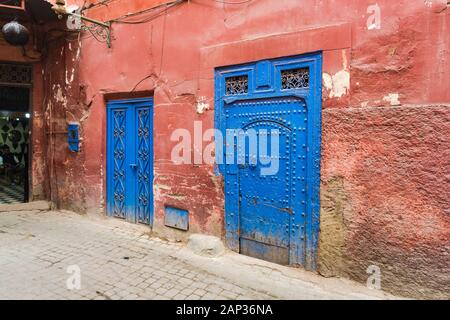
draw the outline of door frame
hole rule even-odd
[[[308,145],[306,189],[306,208],[305,245],[305,256],[302,263],[298,261],[290,261],[290,265],[301,265],[308,270],[317,270],[317,253],[320,222],[320,178],[322,111],[322,72],[323,56],[321,51],[308,54],[256,61],[238,65],[215,68],[215,127],[226,137],[226,120],[225,105],[240,101],[271,98],[292,97],[303,99],[307,102],[308,123],[307,125]],[[275,79],[271,79],[271,88],[250,92],[246,94],[226,97],[224,84],[227,77],[243,75],[248,75],[250,89],[256,89],[256,79],[259,75],[255,64],[269,60],[275,67]],[[231,202],[226,190],[224,190],[225,198],[225,232],[227,245],[232,251],[240,252],[239,236],[240,232],[239,221],[239,205]],[[292,68],[297,67],[310,67],[310,89],[276,90],[280,85],[277,75],[284,68]],[[226,180],[226,165],[219,163],[218,168],[218,174],[222,174]],[[224,149],[224,145],[216,144],[216,156],[222,156]],[[217,137],[216,141],[223,141]]]
[[[154,97],[148,98],[123,99],[107,101],[106,107],[107,111],[106,118],[106,205],[106,214],[110,217],[114,217],[111,206],[113,202],[109,201],[114,198],[112,191],[113,167],[110,147],[113,145],[113,138],[110,132],[110,126],[112,122],[111,114],[111,110],[118,108],[122,108],[126,107],[127,109],[131,106],[135,110],[141,107],[149,107],[150,113],[150,144],[149,148],[152,150],[150,158],[149,158],[151,170],[151,178],[149,181],[149,190],[150,194],[149,207],[149,227],[153,229],[154,219],[154,195],[153,188],[154,166],[154,141],[153,137],[154,119]],[[131,142],[136,145],[136,134],[137,129],[136,124],[137,119],[134,116],[133,119],[126,118],[126,123],[127,127],[133,126],[133,135],[125,142]],[[134,223],[138,223],[138,219],[136,211],[137,206],[134,206],[134,212],[132,215],[129,211],[129,203],[126,203],[127,212],[125,218],[126,221]],[[134,184],[132,184],[132,192],[137,196],[136,192],[137,186],[137,178]],[[133,148],[134,153],[132,157],[136,157],[137,148]],[[129,175],[126,179],[126,183],[128,184],[130,179]]]

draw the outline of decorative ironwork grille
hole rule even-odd
[[[309,72],[309,68],[297,68],[299,69],[295,69],[285,70],[281,72],[282,88],[283,89],[295,89],[308,88],[309,86],[309,79],[310,77]]]
[[[126,195],[125,197],[126,174],[125,172],[126,142],[126,110],[114,110],[113,113],[114,137],[113,141],[114,149],[114,198],[113,213],[115,217],[121,218],[125,218],[126,214],[125,201]]]
[[[230,77],[226,79],[226,95],[235,95],[244,94],[248,93],[249,86],[248,81],[248,76],[247,75],[243,76]]]
[[[145,108],[137,111],[138,119],[138,160],[137,158],[138,166],[138,194],[137,217],[138,223],[150,224],[149,218],[151,195],[149,185],[151,185],[150,179],[151,175],[150,171],[151,169],[151,148],[150,132],[151,120],[151,113],[149,109]]]
[[[22,8],[22,4],[23,0],[0,0],[0,6],[10,6],[15,7]]]
[[[0,83],[13,85],[18,84],[32,84],[32,67],[28,65],[12,64],[0,64]]]

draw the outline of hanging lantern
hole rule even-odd
[[[13,21],[4,25],[2,29],[2,33],[6,41],[10,44],[14,46],[23,46],[27,44],[29,40],[29,32],[27,28],[19,23],[15,21]]]

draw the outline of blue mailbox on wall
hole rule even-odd
[[[79,124],[77,123],[70,123],[68,126],[68,140],[69,150],[73,152],[79,152]]]

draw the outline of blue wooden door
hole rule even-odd
[[[321,104],[321,54],[263,61],[243,65],[218,69],[216,73],[216,124],[225,137],[223,145],[217,145],[218,161],[225,178],[226,237],[229,246],[233,249],[247,255],[283,264],[302,265],[309,269],[315,269],[315,255],[317,243],[319,216],[320,138]]]
[[[137,223],[152,225],[153,219],[153,99],[139,99],[137,100],[125,100],[109,102],[107,108],[107,215]]]

